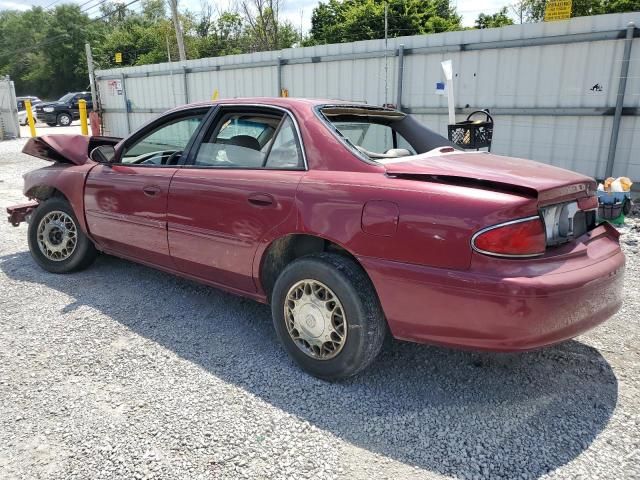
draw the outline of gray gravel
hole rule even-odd
[[[15,228],[0,222],[0,478],[96,479],[101,478],[260,478],[289,479],[296,478],[400,479],[437,478],[631,478],[640,476],[639,356],[640,264],[638,257],[640,221],[632,219],[621,237],[628,256],[625,303],[622,311],[607,323],[573,341],[540,352],[518,355],[480,354],[395,342],[387,346],[377,362],[360,376],[341,384],[329,384],[300,373],[276,342],[267,307],[118,259],[102,255],[88,271],[62,277],[38,269],[27,252],[26,227]],[[17,153],[22,141],[0,143],[0,208],[21,201],[22,173],[47,163]]]

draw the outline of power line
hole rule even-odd
[[[99,21],[116,14],[122,12],[120,11],[124,10],[131,5],[136,3],[140,1],[141,0],[132,0],[132,1],[120,7],[116,10],[112,12],[110,12],[98,18],[91,20],[91,22]]]
[[[44,7],[44,10],[47,10],[48,9],[55,4],[61,1],[62,0],[54,0],[54,1]]]
[[[68,32],[64,32],[64,33],[47,38],[40,42],[32,46],[21,49],[16,50],[9,52],[7,56],[13,56],[32,51],[39,48],[47,46],[56,42],[64,37],[70,37]],[[118,13],[123,9],[125,9],[130,6],[140,1],[141,0],[132,0],[132,1],[124,5],[119,9],[108,13],[100,17],[90,20],[89,24],[90,23],[97,22],[105,19],[110,16],[114,15]]]
[[[88,5],[90,4],[96,1],[97,0],[88,0],[79,6],[81,10],[81,13],[84,13],[104,3],[105,3],[106,0],[100,0],[96,3],[93,5]],[[83,7],[87,6],[86,7],[86,8]]]

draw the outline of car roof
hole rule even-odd
[[[171,110],[174,111],[183,110],[200,107],[207,106],[230,104],[265,105],[286,108],[305,106],[328,105],[363,105],[365,102],[359,102],[331,99],[317,99],[290,97],[241,97],[239,98],[229,98],[212,101],[197,102],[177,107]]]

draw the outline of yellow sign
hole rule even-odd
[[[553,21],[569,19],[571,16],[572,4],[572,0],[548,0],[546,4],[544,19],[544,21]]]
[[[219,93],[218,89],[215,89],[212,96],[212,100],[215,101],[219,99]]]
[[[115,52],[115,62],[118,63],[122,63],[122,54],[121,52],[117,52],[116,54]]]

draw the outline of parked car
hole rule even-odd
[[[72,92],[64,95],[57,102],[48,102],[39,104],[36,108],[36,115],[39,121],[43,122],[50,126],[69,126],[75,120],[80,119],[79,108],[79,101],[82,99],[87,101],[87,112],[91,111],[93,107],[91,92]]]
[[[20,125],[27,125],[28,121],[27,116],[25,101],[28,100],[31,102],[32,109],[32,113],[35,117],[35,106],[43,102],[38,97],[34,96],[22,96],[16,98],[17,101],[18,117]]]
[[[25,175],[24,194],[33,201],[7,209],[14,225],[29,219],[28,244],[34,260],[47,271],[63,274],[90,266],[99,251],[115,255],[270,304],[276,332],[285,349],[306,372],[329,380],[355,375],[375,359],[388,332],[398,339],[490,351],[524,351],[565,341],[604,321],[620,308],[624,262],[616,230],[608,224],[596,224],[596,184],[592,179],[554,166],[482,152],[463,152],[404,112],[365,105],[301,99],[254,98],[190,105],[172,110],[122,140],[116,138],[52,135],[29,140],[23,152],[56,163]]]

